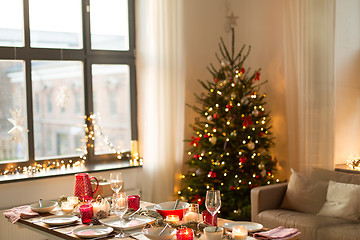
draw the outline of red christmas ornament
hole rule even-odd
[[[212,178],[215,178],[216,176],[216,172],[210,171],[208,175],[209,176]]]
[[[198,144],[199,140],[200,142],[200,137],[195,138],[195,137],[192,136],[192,140],[193,139],[190,144],[191,145],[196,146],[197,148]]]
[[[265,133],[261,132],[259,134],[260,137],[264,135],[263,134]]]
[[[237,188],[235,186],[231,186],[230,189],[231,190],[235,190]]]
[[[244,74],[245,73],[245,69],[243,67],[240,72],[240,73]]]
[[[218,114],[214,114],[213,117],[214,119],[218,119],[219,114],[218,116]]]
[[[246,127],[250,126],[254,123],[251,121],[251,116],[247,116],[249,117],[241,117],[241,118],[244,122],[243,121],[243,126]]]
[[[200,197],[197,193],[194,198],[193,198],[191,202],[196,202],[200,205],[203,203],[204,199],[204,197]]]
[[[218,79],[216,78],[213,80],[216,82],[218,82]]]
[[[260,72],[256,72],[255,75],[254,81],[259,80],[260,80]]]
[[[247,158],[244,156],[243,156],[239,158],[239,162],[242,162],[240,163],[245,164],[247,162]]]
[[[197,159],[201,156],[199,155],[194,155],[194,158]]]
[[[205,133],[204,138],[209,138],[209,136],[210,135],[206,134]]]
[[[225,106],[229,109],[230,112],[233,106],[229,104]]]

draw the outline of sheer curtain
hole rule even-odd
[[[334,47],[335,25],[335,0],[293,0],[291,1],[284,1],[285,57],[285,70],[287,95],[286,99],[287,103],[287,116],[289,139],[289,158],[290,167],[294,168],[306,174],[314,167],[319,167],[333,169],[334,127],[334,93],[335,89],[334,72]]]
[[[138,95],[139,137],[140,154],[144,158],[143,175],[143,189],[142,198],[147,201],[158,202],[174,199],[174,186],[179,178],[183,159],[184,120],[185,92],[185,80],[183,59],[182,22],[182,8],[181,1],[155,0],[137,0],[136,4],[137,40],[137,73]]]

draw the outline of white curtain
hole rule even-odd
[[[334,94],[335,90],[334,71],[334,47],[335,25],[335,0],[284,0],[284,14],[285,70],[287,98],[287,117],[289,140],[289,159],[290,167],[294,168],[306,174],[314,167],[319,167],[333,169],[334,129]]]
[[[139,139],[140,153],[144,160],[143,171],[143,191],[142,196],[143,200],[150,201],[155,203],[174,199],[174,187],[178,180],[180,175],[183,158],[185,87],[185,79],[183,59],[182,22],[182,1],[154,0],[137,0],[136,5],[136,13],[137,33],[136,37],[137,61],[138,108],[139,124]]]

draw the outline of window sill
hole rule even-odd
[[[360,171],[349,169],[349,167],[345,164],[336,164],[335,167],[335,171],[343,172],[347,173],[356,174],[360,174]]]
[[[100,172],[104,171],[113,170],[125,169],[143,167],[141,166],[133,166],[127,161],[120,162],[95,164],[90,164],[85,167],[74,168],[70,169],[56,169],[38,173],[32,174],[23,174],[25,173],[18,174],[4,175],[0,176],[0,184],[11,183],[15,182],[28,181],[40,179],[50,178],[76,174],[77,173],[88,172],[86,173]]]

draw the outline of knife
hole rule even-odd
[[[77,222],[74,222],[76,223],[67,224],[59,226],[56,226],[48,228],[50,230],[58,229],[63,228],[70,227],[71,226],[75,226],[81,223]]]

